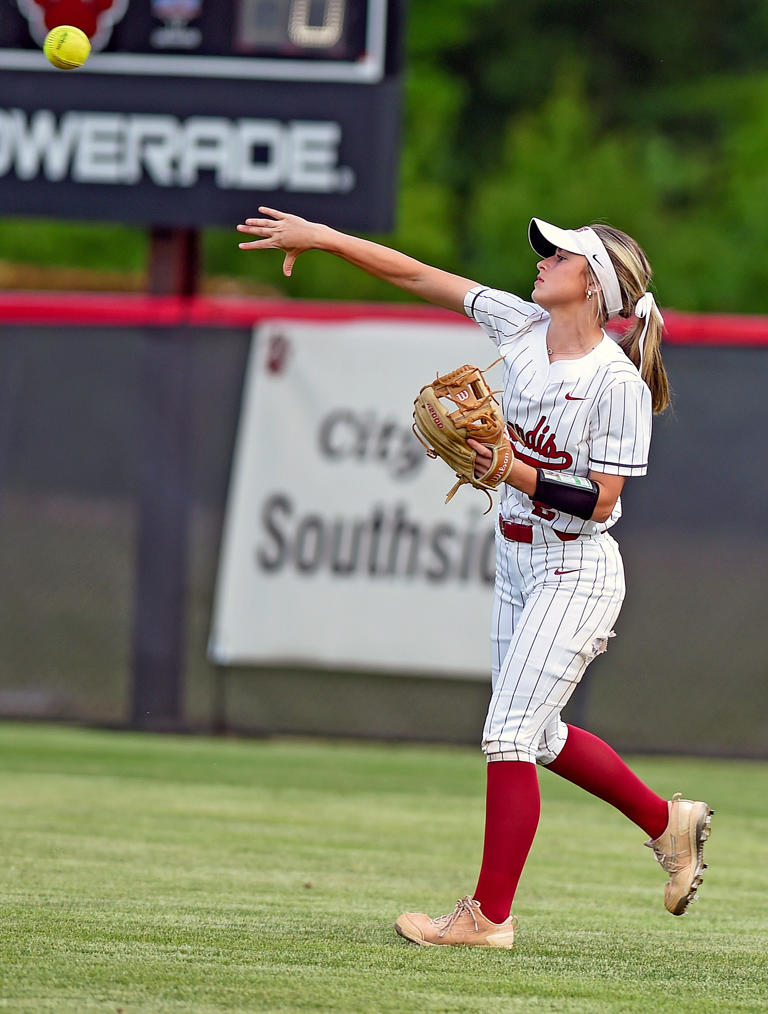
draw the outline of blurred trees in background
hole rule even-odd
[[[397,230],[381,240],[439,266],[528,295],[536,264],[524,234],[532,214],[568,227],[603,220],[631,232],[646,249],[654,266],[661,305],[690,310],[768,312],[768,263],[762,253],[768,226],[768,7],[760,0],[703,0],[683,5],[661,0],[553,0],[549,4],[522,0],[410,0],[408,17],[407,78]],[[406,298],[334,259],[315,252],[303,255],[290,282],[282,280],[279,253],[240,253],[234,230],[207,230],[204,243],[206,273],[249,277],[274,292],[309,298],[372,299]],[[91,227],[102,265],[134,267],[144,234],[110,245],[103,227]],[[1,256],[9,258],[17,244],[19,225],[0,227]],[[244,202],[244,218],[268,198],[255,194]],[[30,224],[26,239],[42,227]]]

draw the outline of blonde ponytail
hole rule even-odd
[[[633,318],[633,322],[618,340],[618,344],[638,369],[642,378],[650,389],[653,411],[658,414],[668,407],[670,399],[668,379],[661,355],[661,342],[663,327],[663,318],[653,300],[646,300],[637,307],[647,292],[652,275],[652,270],[645,254],[636,241],[626,234],[609,226],[598,224],[590,226],[601,239],[611,259],[619,281],[622,300],[621,318]],[[605,325],[607,317],[601,298],[600,304],[601,324]],[[644,311],[643,318],[638,315],[641,307]]]

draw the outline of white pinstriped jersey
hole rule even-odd
[[[503,291],[479,286],[470,290],[465,297],[465,311],[492,338],[504,360],[504,385],[502,405],[516,457],[532,466],[584,476],[591,471],[614,475],[637,476],[646,475],[652,416],[650,391],[622,349],[606,333],[601,343],[584,357],[550,363],[545,344],[550,315],[538,305]],[[525,494],[506,484],[502,485],[500,511],[506,519],[545,524],[562,532],[589,535],[610,528],[621,516],[620,498],[607,522],[587,521],[536,503]]]

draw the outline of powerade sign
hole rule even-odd
[[[58,118],[51,110],[38,110],[29,116],[21,109],[0,109],[0,176],[12,174],[19,180],[67,181],[82,184],[137,184],[148,181],[159,187],[194,188],[208,173],[219,190],[279,190],[325,194],[348,193],[355,188],[355,170],[339,164],[342,125],[335,121],[281,121],[264,119],[195,116],[183,120],[175,116],[94,112],[68,112]]]
[[[110,220],[173,226],[232,225],[264,203],[283,204],[296,213],[347,228],[375,231],[391,228],[396,184],[401,88],[396,57],[400,18],[390,32],[387,19],[400,5],[392,0],[333,0],[212,0],[134,5],[80,0],[0,0],[0,214]],[[40,50],[40,42],[65,3],[69,22],[83,28],[93,40],[93,55],[79,71],[53,70]]]

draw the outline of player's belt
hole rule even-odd
[[[533,526],[526,524],[505,519],[499,516],[499,527],[502,534],[506,540],[530,544],[533,542]],[[556,530],[552,529],[554,533],[560,540],[565,542],[574,540],[579,538],[578,534],[563,533]]]

